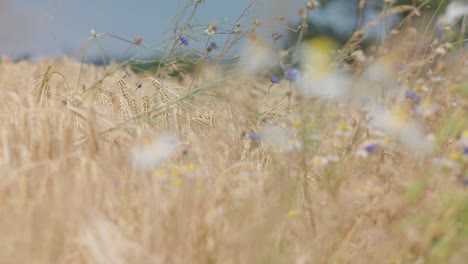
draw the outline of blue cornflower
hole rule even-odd
[[[378,148],[377,144],[369,144],[364,147],[366,148],[364,148],[366,152],[371,153],[373,154],[378,152]]]
[[[212,49],[217,49],[218,45],[217,47],[216,41],[215,43],[214,41],[210,43],[209,47]]]
[[[274,75],[273,74],[270,78],[271,83],[275,84],[279,84],[280,82],[280,81],[279,77],[278,77]]]
[[[217,49],[218,47],[216,43],[216,42],[213,41],[212,43],[211,41],[207,48],[207,50],[206,48],[207,52],[211,52],[213,50]]]
[[[287,68],[286,71],[284,78],[289,81],[293,82],[297,80],[298,79],[300,75],[300,71],[298,69],[294,68]]]
[[[405,98],[408,99],[412,100],[415,105],[419,105],[421,101],[421,96],[417,93],[416,92],[411,90],[407,90],[405,93]]]
[[[249,135],[249,139],[252,141],[258,142],[260,140],[260,136],[259,134],[255,132],[251,132]]]
[[[183,35],[182,35],[179,40],[180,40],[180,41],[184,46],[188,46],[189,44],[189,39],[187,38]]]

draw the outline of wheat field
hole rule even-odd
[[[13,62],[4,56],[0,64],[0,172],[0,263],[466,263],[468,256],[468,70],[466,48],[437,35],[430,27],[415,20],[407,23],[370,53],[359,47],[361,32],[357,32],[338,52],[329,40],[301,41],[302,67],[282,62],[285,52],[294,57],[296,51],[272,49],[254,35],[258,20],[246,30],[246,58],[230,68],[208,59],[196,65],[196,70],[175,78],[164,69],[153,72],[133,73],[127,64],[112,63],[105,66],[96,66],[68,58]],[[274,57],[284,66],[285,76],[270,76],[264,70]],[[415,12],[416,6],[399,6],[384,12]],[[185,34],[174,39],[174,46],[188,46]],[[204,34],[215,34],[218,26],[211,23]],[[308,4],[302,12],[314,12],[315,6]],[[421,42],[429,43],[430,48],[421,48]],[[273,34],[273,43],[282,36]],[[202,1],[193,1],[195,8]]]

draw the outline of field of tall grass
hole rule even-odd
[[[468,54],[464,44],[466,13],[456,15],[451,24],[442,26],[437,22],[443,11],[425,13],[425,1],[414,1],[415,5],[394,6],[389,0],[376,20],[362,25],[343,47],[324,37],[305,39],[308,17],[321,8],[314,3],[307,3],[297,16],[304,22],[297,28],[288,27],[284,17],[272,18],[277,28],[266,37],[259,33],[265,25],[259,20],[243,23],[243,13],[234,24],[217,23],[201,26],[190,26],[197,9],[212,3],[189,0],[178,16],[175,26],[152,70],[134,72],[142,62],[136,59],[96,66],[68,58],[13,62],[4,56],[0,65],[0,172],[0,263],[419,263],[468,263]],[[362,49],[367,30],[390,15],[402,13],[407,17],[384,37]],[[125,40],[111,34],[92,31],[87,45],[99,45],[100,38],[111,37],[151,51],[140,38]],[[285,49],[279,44],[288,30],[297,33],[295,44]],[[218,33],[225,36],[225,43],[213,42]],[[236,55],[235,47],[243,47]]]

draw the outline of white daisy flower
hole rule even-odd
[[[146,137],[141,140],[131,151],[131,161],[135,167],[144,170],[150,170],[154,169],[162,163],[170,159],[176,152],[178,148],[179,143],[177,138],[173,134],[165,133],[156,138],[150,137]]]

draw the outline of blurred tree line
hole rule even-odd
[[[319,36],[326,36],[334,39],[340,44],[346,43],[350,36],[368,21],[374,19],[378,14],[384,10],[385,6],[385,0],[319,0],[321,10],[313,10],[308,23],[308,29],[304,36],[304,39],[313,38]],[[399,5],[412,5],[417,7],[421,5],[421,10],[424,11],[423,15],[428,15],[433,16],[435,12],[442,14],[450,1],[432,0],[394,0],[390,7],[395,7]],[[406,13],[402,13],[388,18],[388,27],[396,24],[410,14]],[[298,32],[291,32],[288,36],[286,46],[291,46],[297,40]],[[368,42],[378,38],[374,36],[369,36]],[[362,9],[358,8],[361,3],[365,4]],[[382,35],[382,32],[374,32],[375,36],[378,33]],[[326,13],[326,15],[322,15],[319,13]],[[387,32],[391,29],[387,28]],[[292,26],[297,27],[298,25]]]
[[[360,10],[359,6],[362,0],[319,0],[320,7],[316,10],[311,11],[308,23],[308,29],[304,34],[303,38],[306,39],[322,36],[330,37],[342,45],[348,41],[352,34],[367,22],[376,18],[385,8],[384,0],[364,0],[365,6]],[[436,11],[438,15],[443,13],[450,0],[395,0],[388,8],[395,7],[399,5],[406,5],[421,6],[422,15],[433,16]],[[145,62],[136,62],[130,63],[131,67],[134,72],[142,72],[156,70],[160,58],[156,58]],[[285,35],[284,48],[293,47],[296,43],[298,38],[299,32],[290,31]],[[181,58],[177,65],[183,65],[182,70],[190,72],[194,67],[196,58]],[[410,14],[401,13],[392,17],[389,21],[388,27],[385,33],[389,32],[391,26],[396,24]],[[375,35],[367,38],[362,44],[363,47],[381,38]],[[381,34],[382,28],[376,27],[373,34]],[[299,24],[290,26],[293,28],[298,28]],[[175,71],[175,76],[179,76],[178,71]]]

